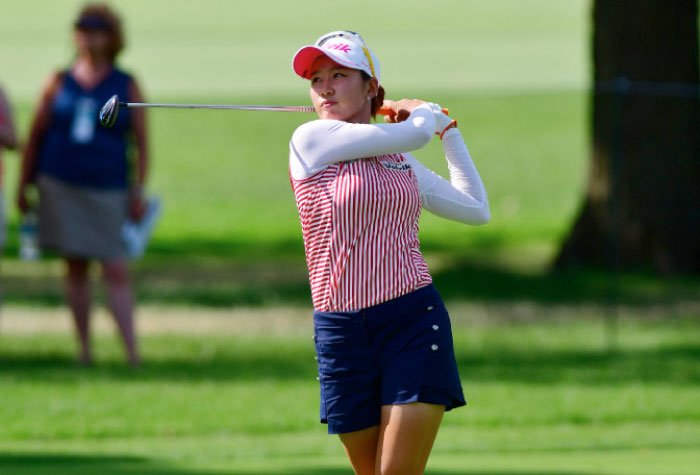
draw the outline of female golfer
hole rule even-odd
[[[17,199],[19,210],[27,211],[27,189],[30,184],[36,183],[39,191],[39,239],[42,247],[58,251],[66,262],[66,298],[73,314],[80,345],[79,362],[89,365],[93,359],[89,336],[89,321],[92,299],[88,265],[92,259],[101,261],[107,293],[107,301],[122,336],[130,364],[136,366],[140,363],[133,321],[133,299],[125,248],[121,239],[121,230],[128,213],[136,220],[143,214],[144,205],[141,193],[146,177],[148,157],[145,118],[142,110],[126,111],[112,128],[100,127],[97,119],[99,106],[116,93],[135,102],[143,101],[140,89],[133,77],[117,68],[114,61],[124,47],[121,20],[111,8],[102,3],[84,5],[74,24],[75,61],[65,70],[52,74],[45,87],[33,121],[30,136],[24,153]],[[131,143],[135,145],[134,171],[129,169]]]
[[[483,224],[491,219],[485,189],[454,121],[443,113],[440,106],[419,100],[383,101],[379,61],[357,33],[340,30],[323,36],[312,46],[301,47],[292,60],[295,73],[310,81],[310,97],[320,119],[304,124],[295,131],[290,142],[290,174],[301,223],[314,309],[315,338],[321,394],[321,421],[328,424],[329,433],[338,433],[356,474],[422,474],[444,412],[465,404],[454,355],[449,317],[419,250],[418,223],[422,207],[441,216],[471,224]],[[447,159],[451,183],[426,168],[408,152],[425,146],[436,133],[441,138]],[[389,124],[370,124],[380,107],[390,108]]]

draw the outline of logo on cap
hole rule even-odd
[[[349,45],[345,43],[337,43],[333,44],[329,44],[325,49],[332,50],[336,50],[341,51],[346,53],[350,53],[351,51],[350,45]]]

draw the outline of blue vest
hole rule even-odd
[[[123,107],[119,109],[116,122],[112,128],[107,128],[99,124],[98,112],[111,95],[117,94],[123,102],[128,99],[128,85],[133,79],[124,72],[114,69],[107,77],[92,90],[84,90],[68,72],[64,73],[62,86],[56,95],[51,107],[49,126],[41,145],[39,156],[38,171],[69,183],[93,188],[110,189],[125,189],[127,185],[128,166],[127,161],[127,152],[130,139],[131,124],[128,109]]]

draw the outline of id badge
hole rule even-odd
[[[91,142],[94,136],[95,128],[97,121],[97,103],[94,99],[87,97],[81,97],[76,102],[74,118],[71,129],[71,137],[73,142],[82,144]]]

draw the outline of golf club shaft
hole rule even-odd
[[[274,106],[252,105],[218,105],[196,104],[175,104],[153,103],[135,103],[119,102],[119,107],[124,107],[141,108],[145,107],[168,108],[208,109],[224,109],[243,110],[274,111],[307,112],[316,112],[313,106]],[[380,108],[377,112],[381,115],[395,115],[394,111],[388,108]],[[449,115],[448,109],[443,109],[444,113]]]
[[[175,108],[198,109],[226,109],[256,111],[277,111],[300,112],[316,112],[312,106],[274,106],[252,105],[236,105],[192,104],[174,104],[152,103],[139,103],[119,102],[119,107],[142,108],[146,107],[163,108]]]

